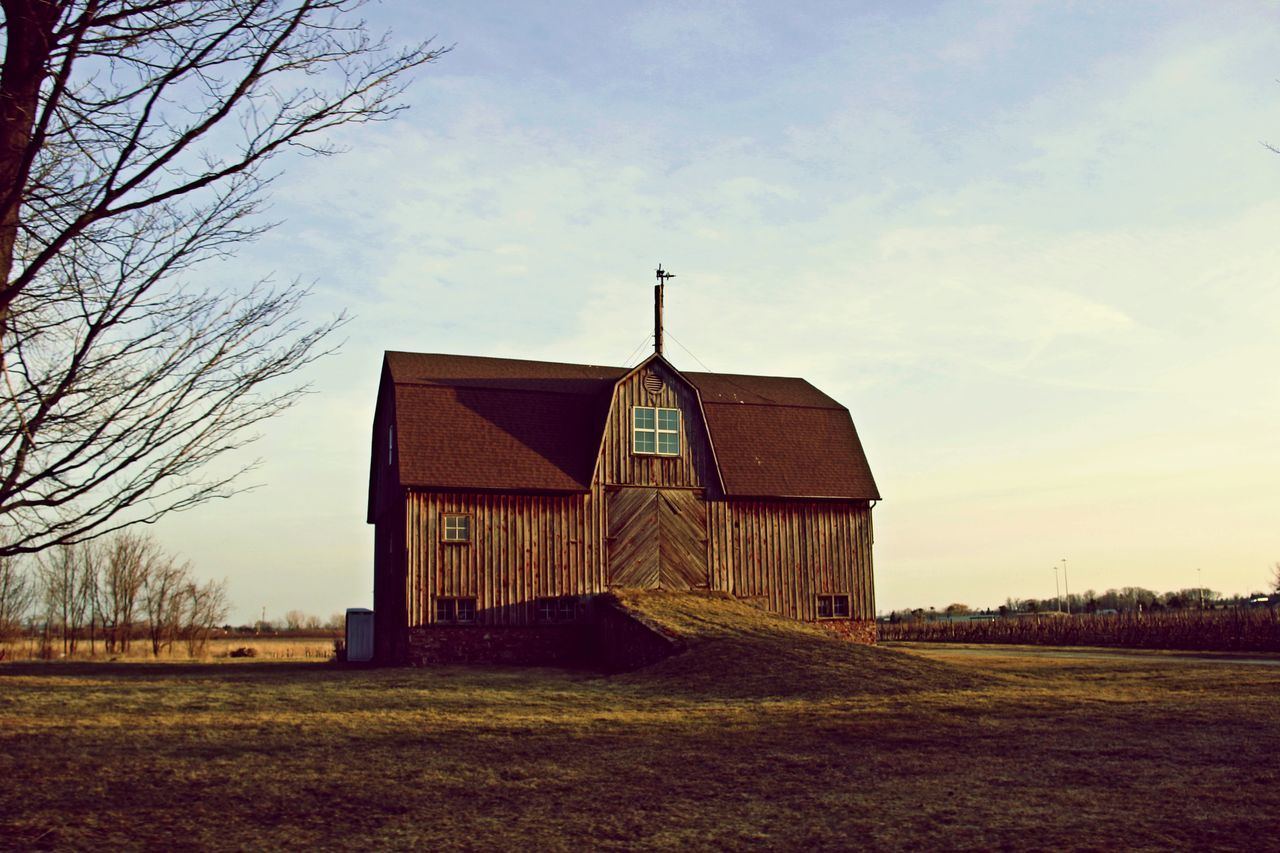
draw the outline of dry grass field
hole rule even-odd
[[[332,658],[334,650],[333,638],[313,637],[234,636],[211,638],[197,660],[212,661],[227,658],[232,650],[251,648],[257,658],[272,660],[299,660],[324,661]],[[155,661],[149,642],[140,638],[134,641],[127,652],[117,651],[107,653],[102,642],[80,642],[72,659],[81,661],[99,660],[106,661]],[[0,661],[34,660],[40,658],[40,641],[36,638],[23,638],[18,640],[0,641]],[[193,660],[184,642],[177,642],[162,651],[159,660],[168,662]],[[60,657],[60,643],[54,643],[54,654]]]
[[[852,646],[732,603],[658,596],[638,602],[651,616],[686,637],[688,651],[646,670],[611,677],[552,669],[352,669],[302,662],[134,663],[0,664],[0,846],[12,849],[394,849],[399,848],[694,849],[958,849],[1259,849],[1280,847],[1280,668],[1133,657],[1119,661],[1011,656],[994,647],[944,661],[914,653]]]

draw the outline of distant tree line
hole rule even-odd
[[[181,642],[192,656],[203,654],[212,631],[227,618],[230,606],[225,581],[197,580],[190,564],[163,550],[152,538],[128,529],[100,539],[52,547],[23,563],[19,557],[0,556],[0,641],[33,634],[39,637],[41,656],[72,656],[86,644],[93,653],[100,644],[107,654],[128,652],[135,641],[145,642],[155,657]]]
[[[940,610],[936,608],[906,608],[891,612],[887,618],[890,622],[946,620],[973,616],[999,617],[1058,612],[1080,614],[1128,614],[1171,611],[1246,607],[1263,600],[1274,604],[1274,598],[1260,592],[1229,596],[1207,588],[1187,588],[1161,593],[1146,588],[1130,586],[1098,593],[1094,590],[1046,598],[1007,598],[1004,604],[992,609],[976,610],[962,603],[953,603]],[[1275,593],[1280,594],[1280,562],[1275,567]]]
[[[295,609],[286,612],[281,618],[273,620],[263,619],[251,625],[242,625],[234,628],[226,626],[228,632],[240,634],[286,634],[298,636],[317,635],[328,635],[342,630],[345,625],[345,612],[335,612],[326,620],[322,620],[319,616]]]

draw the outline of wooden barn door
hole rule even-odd
[[[659,537],[660,587],[664,589],[708,588],[706,505],[694,492],[681,490],[663,490],[657,492],[657,508]]]
[[[615,587],[681,589],[708,587],[706,516],[705,503],[691,491],[624,488],[611,493],[608,498],[609,584]]]

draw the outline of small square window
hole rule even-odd
[[[817,618],[822,619],[845,619],[850,617],[851,612],[849,595],[843,594],[839,595],[817,595]]]
[[[537,600],[537,617],[539,621],[546,622],[553,621],[556,616],[556,608],[555,599],[547,598],[542,598]]]
[[[570,595],[563,597],[550,597],[537,599],[536,605],[537,619],[541,622],[573,622],[576,617],[576,599]]]
[[[476,621],[476,600],[473,598],[461,598],[456,600],[456,620],[461,623],[468,623]]]
[[[442,537],[444,542],[451,543],[466,543],[471,541],[471,528],[470,523],[471,519],[470,515],[453,514],[444,516],[443,520]]]
[[[436,603],[436,623],[472,623],[476,621],[477,613],[476,599],[472,597],[464,598],[437,598]]]
[[[454,622],[456,613],[455,599],[441,599],[436,600],[436,622]]]

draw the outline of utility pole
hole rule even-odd
[[[1059,586],[1058,566],[1054,565],[1052,569],[1055,575],[1055,596],[1057,603],[1057,608],[1060,612],[1062,609],[1062,601],[1060,585]]]
[[[1067,559],[1062,557],[1063,584],[1066,596],[1066,606],[1067,614],[1071,615],[1071,603],[1069,589],[1069,585],[1067,573]]]

